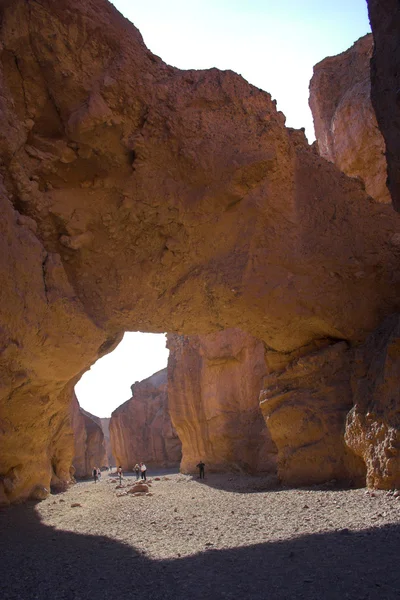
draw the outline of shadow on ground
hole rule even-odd
[[[41,523],[33,505],[25,505],[0,512],[0,557],[1,562],[0,597],[4,600],[88,600],[107,599],[195,600],[231,598],[245,600],[296,600],[302,598],[309,600],[349,599],[354,600],[398,600],[400,593],[400,573],[396,560],[400,543],[400,526],[390,526],[353,533],[347,531],[299,537],[295,539],[224,550],[207,550],[197,555],[169,560],[151,560],[131,547],[105,537],[80,535],[56,530]]]

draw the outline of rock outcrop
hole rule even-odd
[[[369,11],[369,16],[374,39],[374,50],[371,62],[371,99],[376,115],[379,127],[385,141],[388,178],[387,184],[396,210],[400,212],[400,113],[399,109],[400,97],[400,50],[398,42],[400,27],[400,15],[397,0],[367,0]]]
[[[80,478],[90,477],[94,467],[99,468],[108,464],[103,431],[100,423],[100,419],[84,410],[80,406],[75,394],[73,394],[70,411],[71,411],[71,425],[74,436],[74,444],[75,454],[72,461],[75,477]]]
[[[52,479],[68,480],[67,455],[72,459],[73,443],[67,432],[71,384],[101,355],[113,348],[124,330],[205,334],[233,327],[247,331],[278,352],[290,352],[317,339],[330,338],[361,344],[385,317],[399,309],[399,218],[389,206],[373,203],[356,180],[347,177],[311,149],[301,133],[288,130],[271,97],[230,71],[181,71],[166,65],[146,48],[138,31],[105,0],[43,0],[36,2],[17,0],[0,4],[0,85],[0,203],[2,218],[0,224],[0,427],[1,435],[0,474],[7,499],[16,500],[35,495],[35,490],[49,489]]]
[[[364,346],[357,349],[353,375],[354,405],[348,416],[347,420],[345,440],[349,447],[363,459],[367,468],[367,486],[383,489],[391,489],[400,488],[400,389],[399,384],[400,362],[400,317],[396,315],[387,319],[378,330],[369,337]]]
[[[314,67],[314,73],[310,83],[310,105],[313,115],[316,139],[320,155],[335,163],[343,172],[352,177],[359,177],[364,181],[366,192],[379,202],[390,203],[391,199],[386,183],[387,174],[386,169],[385,144],[377,123],[370,97],[371,86],[370,73],[370,61],[373,50],[373,38],[371,33],[359,39],[349,50],[335,56],[326,58]]]
[[[171,334],[167,335],[167,345],[170,351],[168,366],[168,380],[169,408],[172,421],[182,442],[182,454],[181,471],[194,473],[200,460],[205,462],[209,471],[235,471],[253,473],[276,472],[276,450],[267,429],[259,407],[259,396],[266,371],[264,343],[237,329],[231,329],[213,334],[198,336],[180,336]]]
[[[353,352],[345,342],[330,343],[323,341],[289,354],[267,353],[267,360],[269,373],[264,382],[264,389],[260,397],[260,405],[272,438],[278,448],[278,476],[285,484],[292,485],[307,483],[314,484],[334,480],[356,485],[365,483],[365,465],[346,445],[344,439],[345,424],[348,411],[352,408],[352,393],[350,379]]]
[[[113,411],[110,422],[110,436],[112,449],[118,465],[122,465],[124,470],[132,470],[136,463],[143,462],[150,467],[166,467],[179,466],[181,459],[181,442],[171,422],[169,411],[168,386],[167,369],[163,369],[144,380],[132,385],[132,398]]]

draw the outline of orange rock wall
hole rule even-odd
[[[379,202],[390,203],[391,199],[386,183],[386,165],[384,140],[378,128],[375,114],[371,101],[370,61],[373,50],[373,34],[368,34],[357,41],[351,48],[336,56],[326,58],[314,67],[314,73],[310,83],[310,105],[313,115],[316,139],[321,156],[335,163],[343,172],[352,177],[360,177],[364,182],[367,193]]]
[[[386,316],[399,310],[399,217],[387,206],[371,202],[358,182],[341,174],[334,165],[317,156],[300,133],[288,130],[270,95],[255,88],[231,71],[182,71],[168,66],[147,50],[138,31],[105,0],[18,0],[0,3],[0,212],[0,414],[1,434],[0,473],[3,496],[12,501],[44,494],[51,484],[67,482],[74,446],[68,424],[71,385],[97,358],[114,347],[124,330],[202,334],[238,327],[262,340],[275,351],[290,352],[323,337],[362,343]]]
[[[272,438],[278,449],[277,465],[279,478],[287,485],[315,484],[332,480],[355,484],[363,484],[365,480],[365,465],[344,443],[344,432],[347,413],[352,408],[352,392],[350,382],[350,374],[353,352],[345,342],[330,343],[323,341],[290,354],[282,355],[267,353],[267,361],[270,373],[264,378],[264,388],[260,397],[260,406]]]
[[[132,398],[116,409],[112,414],[110,422],[110,436],[112,449],[118,465],[122,465],[124,470],[132,470],[136,463],[143,462],[149,467],[164,467],[179,466],[181,458],[181,442],[171,422],[169,414],[169,404],[167,370],[165,369],[144,380],[136,383],[132,386]]]
[[[259,409],[259,395],[266,370],[264,343],[239,330],[231,329],[217,333],[200,336],[180,336],[169,334],[166,342],[170,351],[168,366],[169,409],[172,421],[182,442],[182,454],[181,471],[196,473],[196,466],[200,459],[206,463],[207,471],[234,471],[254,473],[275,471],[276,449],[270,437]]]

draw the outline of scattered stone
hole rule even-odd
[[[71,508],[79,507],[83,506],[79,503],[76,502],[71,504]]]

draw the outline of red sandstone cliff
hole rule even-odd
[[[108,465],[112,466],[116,466],[116,460],[114,456],[113,456],[111,444],[109,426],[110,422],[110,418],[100,418],[100,421],[104,436]]]
[[[258,337],[277,353],[290,353],[317,340],[344,340],[350,345],[363,343],[387,316],[399,310],[400,220],[389,206],[371,202],[359,182],[342,174],[335,166],[316,155],[299,132],[288,131],[270,96],[230,71],[181,71],[168,66],[147,50],[138,31],[105,0],[18,0],[0,3],[0,201],[2,218],[0,222],[0,492],[9,502],[44,495],[52,483],[68,482],[74,446],[68,424],[71,383],[100,356],[114,347],[124,330],[165,331],[200,335],[235,327]],[[390,97],[396,93],[390,81]]]
[[[145,462],[147,466],[160,467],[179,466],[181,458],[181,443],[175,430],[172,425],[169,413],[169,405],[167,369],[163,369],[143,381],[132,384],[132,398],[116,409],[112,414],[110,422],[110,436],[112,449],[118,465],[122,465],[124,469],[131,470],[136,463]]]
[[[310,106],[313,114],[316,139],[321,156],[334,163],[349,176],[361,178],[365,184],[366,191],[379,202],[390,203],[391,199],[386,183],[385,143],[379,130],[370,97],[371,86],[370,77],[370,61],[373,50],[373,34],[368,34],[357,41],[351,48],[336,56],[326,58],[314,67],[314,73],[310,83]]]
[[[211,471],[235,470],[249,473],[270,472],[275,470],[276,450],[267,429],[259,408],[259,396],[266,369],[264,343],[235,328],[217,333],[200,336],[178,336],[170,333],[167,338],[167,344],[170,351],[168,366],[168,380],[169,408],[172,421],[182,442],[182,454],[181,471],[186,472],[195,472],[197,463],[202,459]]]
[[[80,406],[75,394],[73,394],[70,411],[71,417],[71,425],[74,436],[74,444],[75,454],[72,463],[74,470],[74,476],[79,478],[90,477],[94,467],[99,468],[108,464],[104,439],[104,435],[98,418],[83,410]]]

